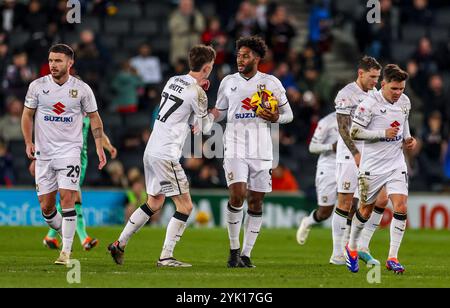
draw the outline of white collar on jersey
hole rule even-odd
[[[61,87],[64,86],[64,85],[69,83],[73,77],[70,74],[69,77],[66,82],[62,84],[58,84],[53,78],[51,74],[48,75],[48,76],[50,80],[50,82],[56,85]]]
[[[240,73],[238,71],[238,75],[243,79],[247,81],[251,80],[252,79],[261,73],[258,71],[257,71],[255,75],[249,78],[247,78]]]
[[[377,92],[378,92],[383,102],[383,103],[391,105],[391,106],[398,102],[398,101],[393,103],[389,102],[383,95],[381,87]]]

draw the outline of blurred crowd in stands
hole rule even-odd
[[[240,36],[259,35],[265,38],[270,49],[259,70],[277,76],[286,89],[294,115],[294,121],[282,127],[280,134],[280,166],[273,170],[273,187],[275,191],[310,191],[312,187],[303,187],[302,183],[313,183],[315,158],[307,152],[307,146],[319,119],[334,110],[334,98],[338,90],[351,80],[335,80],[326,74],[325,55],[335,52],[335,29],[345,31],[349,23],[357,57],[350,60],[354,63],[364,54],[375,56],[382,64],[397,62],[410,73],[407,92],[413,104],[411,124],[420,146],[414,153],[408,153],[411,179],[418,182],[412,189],[441,191],[448,187],[450,175],[449,131],[450,107],[449,85],[450,63],[450,2],[435,0],[381,0],[381,23],[367,24],[365,4],[361,14],[342,8],[346,1],[318,0],[300,0],[309,20],[302,25],[297,19],[294,1],[240,1],[183,0],[133,1],[81,0],[81,24],[67,23],[67,0],[3,0],[0,7],[0,186],[33,184],[33,179],[26,172],[20,121],[24,98],[29,82],[48,73],[47,52],[52,44],[62,42],[70,44],[75,48],[76,60],[72,73],[79,76],[93,88],[105,126],[105,130],[118,150],[118,159],[109,162],[103,173],[96,172],[94,147],[90,146],[91,162],[86,181],[87,185],[116,187],[127,191],[127,206],[131,209],[142,203],[145,198],[142,164],[142,155],[158,110],[161,89],[170,76],[188,72],[187,56],[189,48],[197,43],[212,44],[218,53],[208,95],[210,107],[214,106],[220,81],[225,75],[236,72],[234,43]],[[225,188],[225,179],[220,159],[186,158],[182,161],[192,188]],[[302,33],[307,33],[303,44],[294,48],[292,43]],[[404,44],[414,45],[413,49],[403,48]],[[448,12],[447,19],[437,15]]]

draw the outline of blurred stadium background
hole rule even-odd
[[[273,171],[274,194],[267,198],[264,221],[265,227],[296,227],[301,217],[315,207],[315,192],[314,181],[316,157],[308,153],[308,144],[319,119],[334,110],[334,98],[338,90],[356,77],[355,68],[358,60],[364,53],[376,57],[382,64],[399,63],[410,75],[406,92],[412,102],[411,128],[420,145],[417,151],[408,155],[410,182],[410,226],[448,229],[450,210],[450,152],[449,147],[450,91],[450,2],[445,0],[380,0],[381,23],[368,24],[365,18],[369,9],[365,0],[309,0],[249,1],[169,0],[133,1],[81,0],[81,23],[67,23],[67,0],[3,0],[0,9],[0,225],[43,225],[34,188],[34,179],[29,175],[20,126],[20,118],[27,86],[34,79],[49,73],[46,60],[49,47],[55,43],[64,42],[74,47],[76,55],[74,71],[94,89],[106,132],[119,152],[117,160],[109,161],[103,172],[98,172],[93,138],[89,137],[89,165],[85,182],[83,203],[88,225],[122,224],[127,212],[145,201],[142,157],[160,101],[160,92],[169,76],[188,72],[186,57],[189,47],[200,42],[213,45],[218,54],[208,93],[210,107],[214,106],[219,83],[224,76],[235,72],[234,41],[241,36],[258,34],[266,39],[270,51],[259,70],[276,75],[287,90],[294,116],[293,122],[280,128],[280,166]],[[190,180],[196,211],[191,218],[194,223],[204,222],[211,226],[220,225],[227,194],[221,159],[185,158],[182,163]],[[170,207],[152,223],[164,225],[171,216]],[[382,224],[387,224],[390,218],[388,213]]]

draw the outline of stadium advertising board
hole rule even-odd
[[[270,228],[297,228],[300,220],[314,208],[314,203],[297,194],[274,194],[267,195],[264,206],[263,227]],[[409,196],[408,209],[408,227],[415,229],[421,228],[442,229],[450,229],[450,196],[444,196],[419,194]],[[33,190],[9,190],[1,189],[0,194],[0,225],[46,225],[42,218],[36,195]],[[93,191],[85,190],[83,194],[83,206],[87,225],[93,226],[123,224],[124,205],[125,195],[122,191]],[[194,191],[192,193],[194,209],[187,223],[199,227],[210,227],[219,226],[226,227],[225,220],[225,210],[229,199],[226,191]],[[172,216],[175,208],[169,199],[162,211],[158,225],[166,226]],[[381,223],[382,228],[388,226],[393,215],[392,210],[388,205]],[[327,221],[324,226],[329,226],[331,222]]]

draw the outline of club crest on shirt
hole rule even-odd
[[[266,89],[266,85],[264,84],[258,84],[257,87],[258,91],[264,91]]]
[[[350,190],[351,183],[349,182],[344,182],[343,185],[343,189],[346,190]]]
[[[403,105],[401,107],[402,112],[406,115],[408,113],[408,109],[407,106]]]
[[[233,172],[229,172],[227,175],[229,181],[232,181],[234,179],[234,175]]]
[[[76,89],[70,89],[69,92],[70,97],[73,98],[77,98],[78,96],[78,90]]]

